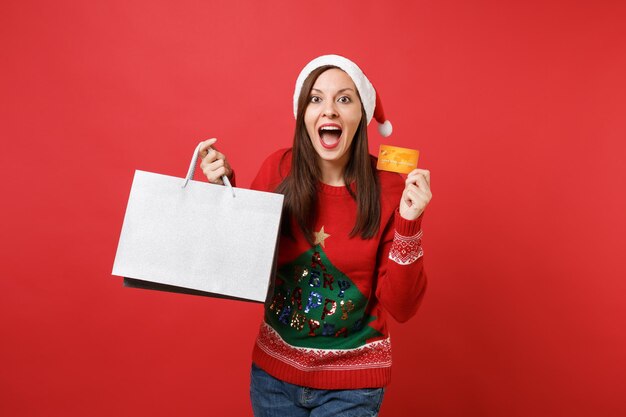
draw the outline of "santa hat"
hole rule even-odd
[[[350,76],[354,83],[360,95],[367,118],[368,126],[373,116],[379,124],[377,129],[382,136],[387,137],[391,135],[392,131],[392,125],[385,117],[380,97],[377,93],[373,86],[363,72],[355,63],[344,57],[337,55],[326,55],[315,58],[311,61],[303,68],[296,81],[293,103],[294,115],[297,118],[298,99],[304,82],[311,72],[320,67],[330,65],[340,68]]]

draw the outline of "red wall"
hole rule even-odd
[[[150,416],[251,415],[248,396],[250,354],[262,313],[260,305],[126,289],[111,271],[134,168],[183,176],[196,142],[215,135],[238,173],[239,186],[248,186],[265,155],[278,147],[290,145],[293,127],[292,90],[298,72],[309,59],[324,53],[341,53],[361,64],[379,90],[396,133],[384,141],[371,125],[371,150],[383,143],[420,149],[420,166],[431,170],[434,196],[424,222],[425,261],[431,282],[419,315],[405,325],[392,325],[395,369],[381,416],[626,416],[625,260],[626,24],[626,4],[622,1],[468,1],[456,0],[401,2],[343,1],[105,1],[97,2],[4,0],[0,5],[0,110],[2,185],[0,311],[0,414],[4,416]]]

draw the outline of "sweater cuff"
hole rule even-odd
[[[400,214],[398,209],[396,209],[395,216],[395,232],[389,255],[389,259],[400,265],[409,265],[413,263],[423,256],[423,251],[421,245],[421,239],[422,235],[421,228],[421,223],[423,212],[416,220],[405,220]]]
[[[406,237],[411,237],[415,236],[420,232],[421,228],[421,224],[424,214],[424,212],[421,213],[419,217],[413,220],[407,220],[402,217],[399,212],[399,208],[396,208],[395,213],[395,217],[394,221],[395,231],[400,235]]]

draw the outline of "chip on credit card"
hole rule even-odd
[[[408,174],[417,167],[419,151],[414,149],[404,148],[386,145],[380,145],[379,155],[378,156],[377,169],[394,172]]]

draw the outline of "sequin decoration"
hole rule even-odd
[[[290,326],[298,331],[300,331],[304,328],[306,321],[306,316],[303,314],[296,311],[293,315],[291,321]]]
[[[340,330],[335,333],[335,337],[340,337],[338,336],[343,335],[345,337],[347,337],[348,333],[348,329],[346,327],[342,327]]]
[[[318,267],[324,271],[326,270],[326,268],[324,264],[323,264],[321,260],[320,253],[317,251],[315,251],[312,256],[311,267],[313,268]]]
[[[333,286],[334,278],[331,274],[327,273],[323,273],[324,281],[323,287],[325,288],[329,288],[329,290],[333,291]]]
[[[299,284],[302,279],[307,277],[309,274],[309,269],[298,265],[294,267],[294,280],[296,284]]]
[[[315,336],[315,330],[317,330],[320,326],[320,325],[319,321],[311,319],[309,319],[308,323],[309,327],[309,331],[308,336]]]
[[[309,296],[307,304],[304,310],[304,313],[309,313],[310,310],[321,307],[322,302],[322,298],[320,294],[312,291]]]
[[[286,325],[290,325],[289,318],[291,314],[292,306],[288,305],[283,308],[283,309],[280,314],[278,320],[282,323]]]
[[[333,336],[335,331],[335,324],[325,323],[323,325],[322,336]]]
[[[322,315],[321,314],[321,319],[324,320],[326,316],[329,316],[334,314],[336,310],[336,303],[334,300],[326,298],[324,304]],[[330,304],[330,308],[328,308],[329,302]]]
[[[348,318],[348,312],[351,312],[354,308],[354,304],[351,299],[344,303],[343,299],[340,303],[340,307],[343,313],[341,319],[343,320],[347,320]]]
[[[302,310],[302,288],[298,287],[296,287],[293,291],[290,302],[293,305],[298,309],[296,310]]]
[[[339,294],[338,292],[338,297],[343,298],[345,294],[344,293],[351,285],[349,281],[345,280],[338,280],[337,283],[340,289]]]
[[[319,288],[321,285],[320,272],[315,270],[310,270],[309,286],[316,288]]]
[[[279,290],[274,296],[271,304],[269,308],[269,309],[275,311],[278,315],[284,304],[284,298],[281,292]]]

